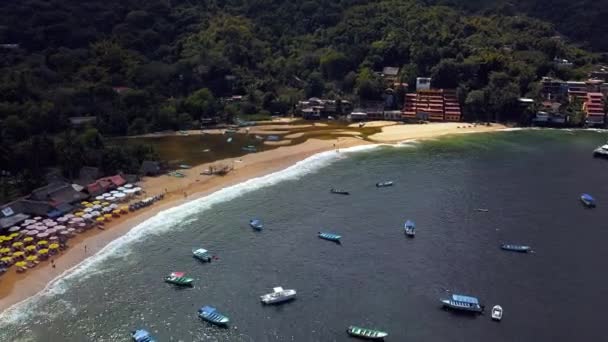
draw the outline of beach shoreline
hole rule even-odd
[[[163,211],[211,194],[224,188],[285,169],[303,160],[319,153],[364,145],[389,144],[418,139],[428,139],[451,134],[489,132],[502,130],[506,127],[501,125],[485,126],[475,126],[463,123],[444,123],[421,125],[398,125],[393,124],[380,124],[382,132],[369,136],[369,140],[364,140],[359,137],[343,137],[327,140],[309,139],[298,145],[282,146],[275,149],[246,155],[238,158],[231,158],[198,165],[190,169],[180,171],[185,174],[185,178],[177,178],[166,175],[145,178],[140,182],[148,196],[165,193],[165,199],[156,204],[120,218],[107,225],[105,230],[92,229],[69,241],[70,248],[53,257],[55,268],[49,263],[45,263],[23,274],[18,274],[12,269],[0,278],[0,313],[44,290],[113,241],[128,233],[131,229]],[[200,174],[211,165],[230,165],[235,169],[225,176],[205,176]]]

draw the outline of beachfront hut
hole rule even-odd
[[[140,174],[141,174],[145,176],[156,176],[163,173],[162,168],[160,162],[154,161],[144,161],[141,166],[140,169]]]

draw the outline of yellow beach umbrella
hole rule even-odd
[[[27,242],[31,242],[35,239],[32,237],[27,237],[22,241]]]
[[[95,205],[100,205],[101,203],[101,202],[96,200],[96,201],[91,202]]]
[[[28,264],[24,261],[20,261],[20,262],[15,263],[15,267],[16,266],[20,268],[26,267],[27,265]]]
[[[23,242],[22,242],[18,241],[20,242],[15,242],[11,245],[16,248],[21,247],[23,246]]]
[[[37,245],[41,246],[48,245],[48,241],[44,240],[42,240],[38,242]]]
[[[38,251],[38,254],[42,255],[47,254],[48,254],[49,250],[47,249],[42,249]]]
[[[96,221],[98,222],[102,222],[106,219],[102,216],[99,217],[95,219],[97,220]]]
[[[59,248],[59,244],[54,243],[49,245],[49,249],[57,249]]]
[[[73,215],[80,217],[84,215],[84,213],[82,212],[77,212]]]
[[[6,237],[7,236],[1,235],[0,235],[0,242],[4,241]]]
[[[103,215],[103,216],[108,219],[112,218],[112,215],[110,214],[107,214]]]
[[[88,208],[94,207],[93,206],[93,204],[89,203],[84,206]]]
[[[3,240],[5,241],[9,241],[13,240],[13,237],[9,236],[5,236]]]
[[[121,211],[117,209],[118,210],[113,210],[112,213],[115,214],[120,214]]]
[[[25,253],[22,251],[16,251],[18,252],[14,252],[12,256],[15,257],[19,257],[24,256]]]
[[[30,255],[32,256],[29,256],[25,259],[28,261],[35,261],[39,258],[35,255]]]
[[[32,251],[36,250],[36,246],[32,245],[29,245],[25,247],[25,250],[28,251]]]
[[[107,206],[111,204],[108,202],[104,202],[100,204],[103,206]]]
[[[0,261],[5,262],[10,262],[12,261],[12,257],[6,256],[1,258],[0,257]]]
[[[0,254],[6,254],[11,252],[11,249],[9,248],[1,248],[0,250]]]
[[[10,237],[14,238],[15,237],[19,236],[19,233],[13,233],[9,235],[11,236]]]
[[[80,203],[82,204],[80,205],[86,205],[90,203],[88,201],[84,201]]]

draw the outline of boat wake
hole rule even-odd
[[[134,227],[127,233],[111,242],[94,255],[84,260],[75,266],[63,272],[47,284],[45,288],[36,294],[4,310],[0,315],[1,326],[18,323],[31,314],[39,312],[36,304],[42,299],[47,299],[57,295],[65,293],[72,283],[84,281],[91,276],[109,271],[98,266],[103,262],[112,258],[123,258],[131,252],[130,246],[135,243],[144,239],[151,234],[157,235],[186,226],[181,223],[190,221],[190,217],[210,208],[215,205],[241,196],[259,189],[272,186],[285,181],[298,179],[308,174],[316,172],[325,167],[354,153],[372,150],[382,146],[396,146],[383,144],[370,144],[341,149],[337,151],[328,151],[319,153],[298,162],[283,170],[263,176],[251,179],[235,185],[224,188],[206,196],[196,199],[184,204],[164,210]]]

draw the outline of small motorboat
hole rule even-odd
[[[284,289],[281,287],[273,287],[273,293],[271,293],[260,296],[260,300],[265,304],[276,304],[285,302],[294,299],[296,296],[296,290],[292,289]]]
[[[450,298],[446,299],[441,299],[444,308],[475,313],[483,313],[483,308],[480,304],[478,299],[474,297],[456,294],[452,294]]]
[[[478,208],[474,210],[477,212],[489,212],[489,209],[482,208]]]
[[[492,309],[491,314],[491,318],[496,321],[500,321],[502,318],[503,314],[503,310],[501,306],[499,305],[495,305]]]
[[[596,202],[594,198],[590,195],[585,193],[581,195],[580,199],[585,206],[589,208],[593,208],[596,207]]]
[[[193,286],[193,278],[185,277],[185,273],[183,272],[174,272],[164,278],[165,282],[176,285],[181,286]]]
[[[318,236],[322,239],[323,239],[335,242],[340,242],[341,236],[336,234],[325,232],[318,232]]]
[[[265,138],[264,137],[259,135],[255,135],[255,139],[260,140],[265,140]]]
[[[336,194],[345,195],[349,195],[350,193],[348,191],[342,190],[331,188],[330,191],[331,193]]]
[[[389,187],[393,185],[394,184],[393,181],[383,181],[385,182],[380,182],[376,183],[376,187],[380,188],[385,187]]]
[[[229,322],[229,318],[226,316],[218,312],[216,308],[209,306],[203,306],[198,310],[198,314],[200,318],[209,322],[221,326],[226,326]]]
[[[412,221],[411,220],[407,220],[404,225],[404,229],[405,233],[408,237],[414,237],[415,235],[415,223]]]
[[[155,341],[152,336],[149,332],[143,329],[138,329],[134,331],[133,331],[131,335],[134,342],[155,342]]]
[[[226,141],[227,143],[231,143],[233,140],[232,136],[231,138],[230,136]]]
[[[532,248],[529,246],[524,245],[508,244],[503,244],[499,247],[504,250],[509,251],[524,253],[527,253],[532,251]]]
[[[597,148],[593,151],[593,156],[596,157],[601,157],[608,158],[608,143]]]
[[[279,141],[281,138],[279,136],[273,135],[271,135],[267,137],[267,141]]]
[[[389,335],[387,333],[382,331],[354,326],[349,326],[347,330],[348,334],[355,337],[371,340],[382,340]]]
[[[263,224],[261,220],[257,219],[253,219],[249,221],[249,225],[255,230],[260,231],[263,229]]]
[[[248,152],[257,152],[257,148],[256,147],[252,145],[247,145],[249,146],[242,147],[242,150]]]
[[[192,249],[193,257],[204,262],[209,262],[212,260],[212,256],[209,254],[208,250],[201,248],[194,248]]]

